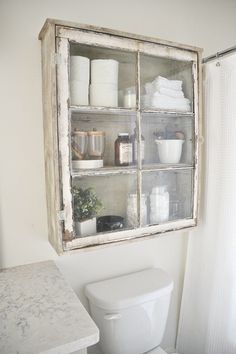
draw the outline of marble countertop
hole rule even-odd
[[[71,353],[90,346],[99,341],[99,332],[96,326],[72,289],[65,280],[53,261],[42,262],[0,270],[0,354],[64,354]]]

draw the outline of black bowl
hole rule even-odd
[[[102,216],[97,218],[97,232],[111,231],[123,228],[124,226],[124,218],[120,216],[110,215],[105,215],[107,216]]]

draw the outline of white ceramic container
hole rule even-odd
[[[163,163],[175,164],[180,162],[182,151],[182,146],[184,142],[184,140],[177,139],[169,140],[157,140],[159,139],[155,140],[155,141],[158,147],[158,151],[160,162]]]
[[[88,91],[89,87],[88,83],[76,80],[71,80],[70,85],[70,95],[71,105],[88,105]]]
[[[96,217],[93,218],[88,220],[86,220],[82,222],[75,222],[75,230],[77,235],[81,237],[89,236],[92,235],[96,234]]]
[[[115,84],[99,83],[95,83],[97,84],[91,84],[90,87],[90,105],[95,106],[118,107],[118,92],[117,85]]]
[[[115,60],[111,59],[96,59],[91,61],[91,82],[92,84],[103,83],[107,83],[118,84],[118,74],[119,62]]]
[[[90,68],[90,62],[89,58],[80,56],[71,56],[70,59],[70,79],[72,80],[76,80],[89,84]]]

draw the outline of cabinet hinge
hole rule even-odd
[[[58,210],[58,220],[60,221],[64,221],[65,219],[65,211],[64,210],[60,210],[59,212]]]

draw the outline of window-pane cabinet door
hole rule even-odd
[[[64,223],[64,240],[65,249],[83,247],[138,237],[174,229],[177,224],[180,229],[182,219],[184,227],[193,225],[196,216],[198,164],[198,105],[197,54],[186,50],[125,38],[94,33],[90,35],[84,31],[70,30],[57,32],[63,34],[63,38],[57,37],[57,83],[59,160],[61,184],[62,216]]]

